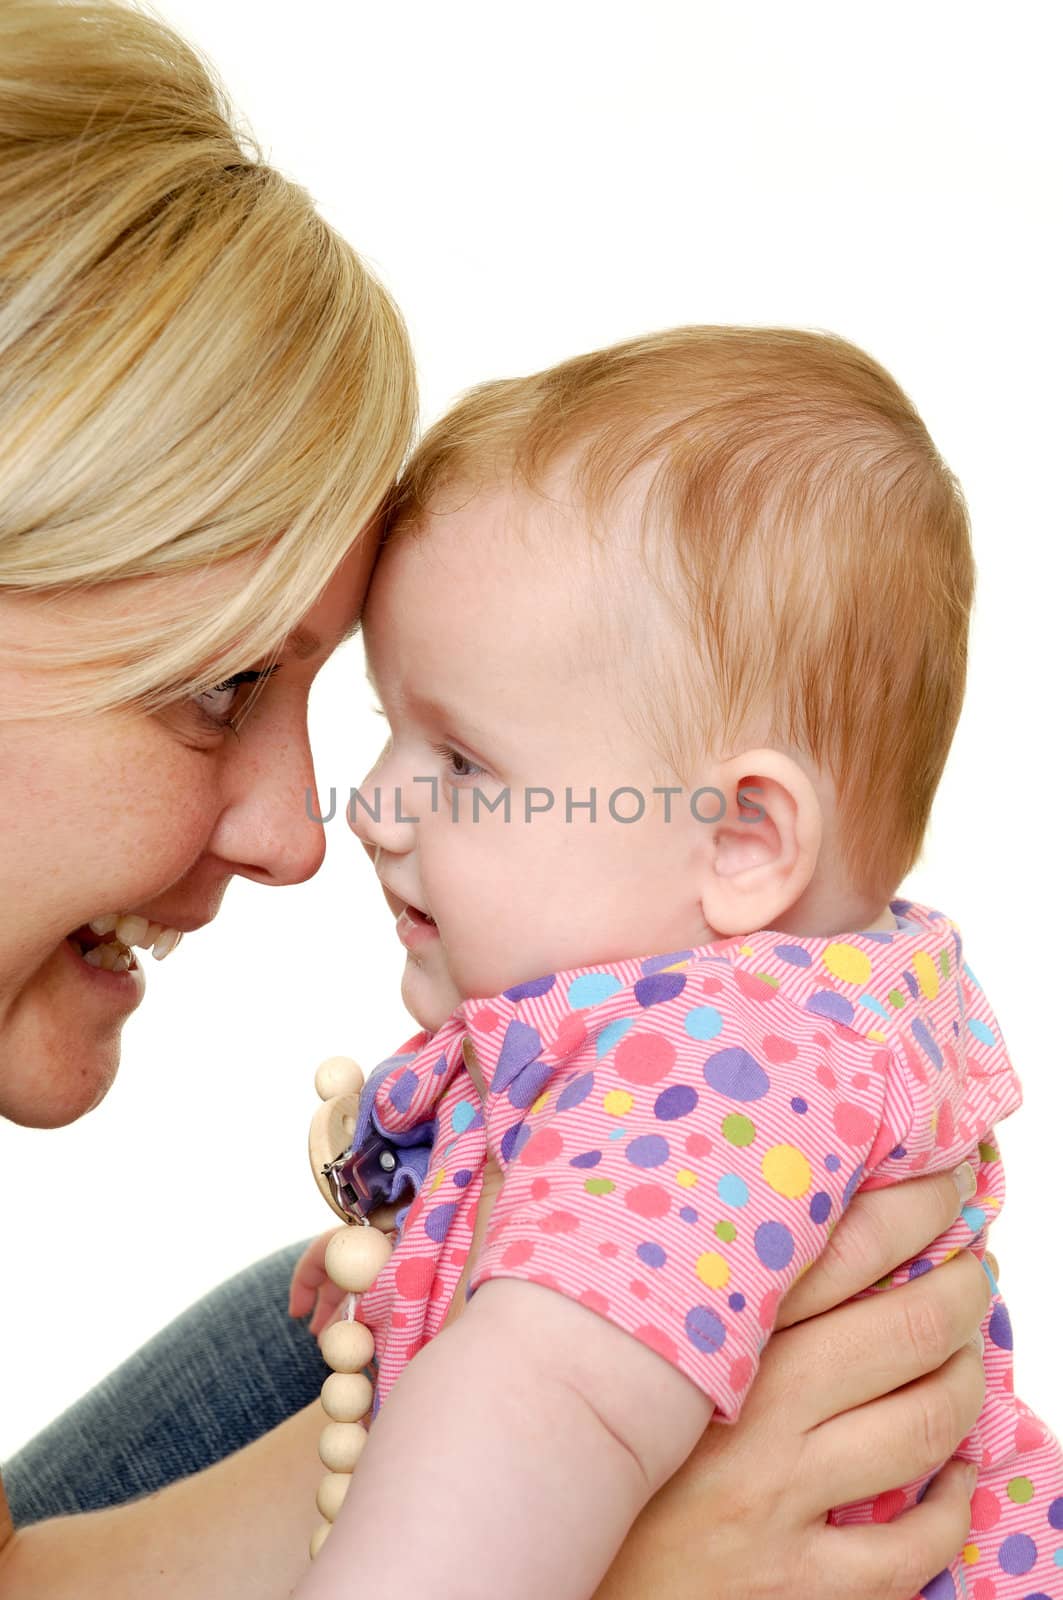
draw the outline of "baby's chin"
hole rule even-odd
[[[448,975],[431,973],[426,967],[408,956],[401,985],[401,994],[404,1006],[420,1027],[430,1032],[438,1031],[462,1002],[463,997]]]

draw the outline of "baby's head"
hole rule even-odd
[[[531,378],[492,383],[470,393],[424,437],[393,498],[364,620],[367,658],[391,736],[353,809],[408,951],[403,997],[416,1018],[434,1029],[463,998],[489,995],[560,968],[679,949],[769,926],[808,935],[872,926],[917,856],[962,701],[974,569],[963,498],[912,406],[888,374],[858,349],[831,337],[789,330],[684,328],[580,357]]]

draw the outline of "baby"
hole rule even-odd
[[[980,1254],[1005,1190],[993,1127],[1021,1098],[996,1022],[947,916],[892,896],[917,857],[962,700],[973,568],[964,503],[911,404],[876,362],[841,340],[797,331],[680,328],[473,392],[425,437],[395,495],[364,621],[367,662],[391,735],[352,809],[407,952],[402,997],[423,1030],[366,1085],[355,1143],[387,1139],[393,1168],[377,1199],[409,1201],[395,1253],[357,1310],[376,1338],[377,1392],[371,1437],[307,1594],[392,1593],[573,1600],[591,1595],[643,1504],[679,1466],[712,1417],[738,1416],[785,1291],[820,1252],[855,1191],[971,1160],[979,1194],[935,1248],[894,1275],[901,1282],[970,1245]],[[1008,1312],[997,1294],[984,1329],[988,1397],[962,1453],[980,1467],[969,1546],[923,1595],[989,1600],[1063,1595],[1063,1460],[1053,1435],[1013,1396]],[[842,1524],[888,1520],[914,1503],[924,1484],[835,1512]],[[400,1496],[417,1503],[420,1537],[394,1544],[389,1517]]]

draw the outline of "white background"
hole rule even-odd
[[[1060,251],[1057,89],[1048,6],[1025,4],[730,4],[693,0],[379,3],[315,0],[274,8],[255,0],[170,0],[162,12],[211,55],[274,162],[308,186],[327,215],[376,266],[406,311],[419,357],[426,419],[472,381],[531,369],[636,332],[689,321],[780,323],[833,329],[870,349],[912,394],[970,498],[981,577],[968,701],[922,866],[907,887],[960,921],[973,967],[991,994],[1026,1084],[1027,1106],[1004,1131],[1012,1194],[994,1239],[1017,1332],[1018,1390],[1058,1428],[1063,1424],[1059,1344],[1058,1138],[1063,1115],[1057,1024],[1057,904],[1060,886],[1055,696],[1060,567],[1057,493]],[[190,937],[162,969],[149,960],[149,995],[127,1029],[123,1072],[103,1108],[67,1131],[0,1130],[0,1196],[6,1215],[4,1363],[9,1375],[0,1450],[6,1453],[199,1293],[273,1247],[329,1224],[303,1154],[315,1062],[339,1050],[372,1062],[413,1030],[396,999],[401,953],[364,858],[340,819],[328,827],[329,857],[317,881],[279,893],[236,882],[216,925]],[[379,734],[353,645],[329,664],[311,706],[321,784],[346,789],[368,768]]]

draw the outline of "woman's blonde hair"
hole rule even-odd
[[[0,0],[0,591],[28,605],[46,601],[58,617],[69,592],[130,579],[196,573],[252,552],[206,610],[190,585],[149,584],[135,613],[87,637],[81,625],[49,643],[46,659],[18,663],[62,670],[56,709],[81,712],[128,704],[154,710],[275,652],[286,634],[317,598],[395,480],[415,425],[415,377],[405,327],[388,294],[318,214],[308,194],[269,165],[242,131],[211,68],[174,31],[124,0]]]
[[[429,530],[433,513],[452,511],[478,492],[511,483],[518,490],[561,493],[607,534],[622,496],[640,500],[640,523],[687,626],[675,674],[669,652],[664,693],[643,718],[673,771],[685,778],[708,749],[741,748],[744,726],[768,716],[772,739],[803,753],[830,772],[837,786],[843,852],[853,880],[875,897],[891,894],[917,858],[962,703],[975,572],[964,498],[909,399],[878,362],[841,338],[802,330],[705,326],[674,329],[578,357],[530,377],[487,384],[469,393],[423,437],[390,499],[383,518],[386,538]],[[658,663],[648,659],[640,664],[650,686]],[[582,559],[561,549],[558,562]]]

